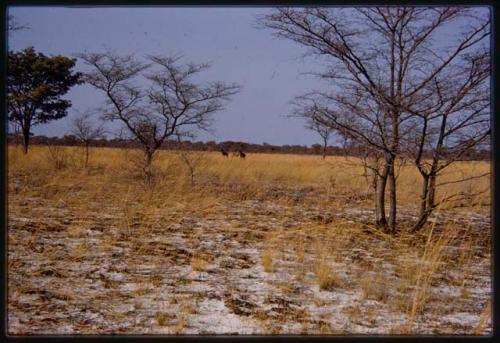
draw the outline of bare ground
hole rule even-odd
[[[325,210],[314,189],[272,189],[264,197],[247,197],[238,201],[221,201],[206,210],[190,211],[188,207],[158,207],[145,218],[139,207],[127,214],[125,208],[94,199],[83,212],[62,201],[22,195],[11,188],[9,196],[8,243],[8,333],[14,335],[78,334],[397,334],[406,332],[412,307],[419,294],[412,278],[426,260],[421,257],[428,233],[407,242],[404,238],[392,240],[370,228],[371,210],[358,205],[362,201],[338,194],[336,201],[345,205]],[[491,334],[491,322],[481,325],[491,293],[490,237],[491,226],[489,212],[441,211],[436,220],[435,234],[447,223],[460,228],[459,233],[476,236],[466,253],[458,238],[453,245],[445,246],[447,259],[431,274],[427,289],[412,321],[410,334]],[[324,260],[330,273],[336,277],[320,288],[318,268]],[[401,216],[411,219],[411,209],[401,208]],[[453,263],[466,258],[467,263]],[[284,193],[288,201],[279,200]]]

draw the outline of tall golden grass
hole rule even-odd
[[[245,160],[234,157],[225,158],[219,152],[189,152],[187,156],[196,161],[196,182],[202,185],[213,183],[228,185],[241,185],[252,194],[271,187],[313,187],[335,194],[346,193],[367,195],[367,202],[371,202],[369,181],[363,175],[363,166],[353,157],[328,156],[324,161],[320,156],[281,154],[248,154]],[[134,186],[134,179],[139,183],[142,173],[137,166],[141,157],[140,152],[128,149],[108,148],[91,148],[90,166],[86,169],[82,166],[84,157],[82,149],[77,147],[64,147],[59,149],[56,156],[45,146],[32,146],[28,155],[24,155],[20,149],[12,146],[8,148],[8,173],[20,173],[29,179],[36,175],[38,179],[46,177],[48,182],[66,183],[101,182],[109,184]],[[179,194],[186,190],[192,193],[187,166],[175,151],[160,151],[155,158],[154,166],[158,181],[175,185],[171,192]],[[444,195],[449,195],[466,191],[473,193],[479,190],[488,190],[483,194],[474,196],[461,205],[466,206],[480,204],[488,205],[490,201],[490,176],[486,176],[476,179],[471,179],[464,182],[446,184],[438,189],[437,199]],[[410,163],[401,167],[397,181],[398,203],[402,205],[417,205],[421,188],[421,179],[419,173]],[[460,161],[447,168],[439,178],[437,183],[444,183],[490,172],[489,161]],[[443,204],[443,209],[456,203]]]

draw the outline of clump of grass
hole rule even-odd
[[[359,322],[362,312],[359,306],[360,305],[356,306],[352,306],[343,311],[346,312],[344,313],[348,316],[349,320],[351,323],[355,323]]]
[[[158,275],[153,275],[155,276],[151,276],[149,281],[152,285],[157,287],[160,286],[163,280],[163,278],[162,277]]]
[[[222,259],[219,263],[219,267],[223,269],[228,269],[233,267],[234,265],[234,261],[226,258],[227,259]]]
[[[429,289],[434,278],[436,272],[442,264],[442,262],[445,257],[445,250],[449,243],[453,240],[456,235],[456,230],[450,226],[446,227],[438,236],[437,238],[433,238],[433,236],[435,225],[430,228],[423,253],[420,259],[419,269],[415,272],[416,277],[411,306],[409,308],[407,325],[405,329],[405,333],[410,333],[412,329],[415,317],[422,312],[429,297]]]
[[[305,261],[305,259],[306,249],[304,240],[301,236],[301,238],[297,240],[296,244],[295,251],[296,262],[300,265],[302,265]]]
[[[386,303],[390,295],[389,289],[390,290],[389,286],[384,277],[382,273],[378,273],[376,276],[367,273],[361,278],[360,284],[364,299],[371,299]]]
[[[69,163],[69,156],[65,148],[61,146],[54,146],[48,145],[48,158],[53,167],[57,170],[59,170],[63,169],[67,167]]]
[[[191,266],[194,271],[202,271],[206,270],[207,266],[208,266],[208,262],[204,259],[198,256],[193,256],[191,259]]]
[[[261,262],[265,272],[272,272],[273,270],[273,259],[272,252],[268,249],[267,249],[263,251],[261,255]]]
[[[405,326],[400,324],[398,324],[393,326],[392,326],[389,332],[389,334],[394,335],[400,335],[405,333]]]
[[[188,320],[189,316],[197,313],[196,305],[191,302],[186,298],[177,299],[178,310],[176,316],[176,323],[173,329],[173,334],[182,334],[188,324]]]
[[[327,323],[322,321],[320,324],[319,330],[321,335],[331,335],[333,332],[330,324]]]
[[[173,305],[177,304],[179,303],[179,299],[175,296],[171,298],[170,297],[169,303]]]
[[[468,299],[470,296],[470,291],[469,291],[464,279],[464,282],[461,287],[460,290],[460,299],[464,301]]]
[[[86,255],[88,250],[87,245],[85,242],[83,242],[79,244],[71,251],[70,258],[73,261],[79,261],[83,259]]]
[[[333,269],[328,263],[325,259],[321,259],[318,263],[316,267],[316,274],[318,281],[320,289],[329,291],[335,288],[340,286],[340,281]]]
[[[177,317],[176,325],[175,326],[173,330],[173,334],[177,334],[175,335],[182,334],[187,324],[187,315],[183,313],[180,313]]]
[[[485,306],[480,316],[479,321],[475,329],[474,330],[474,335],[481,335],[481,334],[485,328],[488,323],[488,322],[491,317],[491,300],[489,300]]]
[[[156,316],[156,320],[159,326],[165,326],[171,321],[175,318],[175,316],[171,314],[167,313],[158,313]]]
[[[362,294],[362,298],[365,299],[367,299],[371,293],[372,291],[373,286],[372,281],[372,276],[369,274],[364,274],[366,275],[362,276],[359,283]]]

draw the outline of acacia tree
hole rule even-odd
[[[147,63],[139,61],[132,55],[121,56],[109,52],[105,53],[84,53],[77,55],[92,69],[83,75],[85,81],[104,93],[107,99],[105,119],[120,121],[141,146],[144,158],[143,167],[147,181],[150,182],[153,176],[152,163],[156,152],[169,137],[188,136],[196,129],[207,130],[211,122],[211,115],[223,109],[226,102],[239,91],[240,86],[221,82],[195,83],[193,78],[210,67],[209,64],[181,63],[179,57],[146,56]]]
[[[309,7],[304,9],[282,8],[260,18],[259,22],[263,27],[272,29],[276,36],[293,41],[307,48],[307,54],[325,60],[329,65],[325,70],[316,74],[321,78],[329,81],[334,85],[330,91],[315,91],[299,98],[298,102],[306,116],[312,116],[319,122],[338,131],[361,144],[366,145],[384,156],[384,165],[377,182],[377,223],[396,232],[397,213],[396,182],[395,168],[397,159],[403,155],[402,137],[411,137],[415,130],[415,114],[421,112],[422,100],[429,96],[429,88],[436,78],[447,74],[448,70],[462,63],[462,59],[483,43],[489,34],[490,19],[464,7],[405,7],[397,6],[348,9],[317,8]],[[453,39],[448,38],[449,45],[432,43],[453,23],[457,24],[461,20],[469,21],[462,31],[453,30]],[[389,184],[389,221],[385,221],[385,185]]]
[[[71,105],[71,101],[60,98],[73,86],[80,83],[80,73],[71,72],[76,60],[59,55],[50,57],[40,53],[36,53],[33,46],[22,51],[17,52],[11,51],[8,56],[7,71],[7,91],[8,119],[20,127],[23,135],[24,153],[28,152],[30,133],[32,126],[65,117],[68,109]]]
[[[84,166],[87,167],[89,159],[89,147],[93,140],[103,138],[105,134],[104,125],[103,123],[96,124],[93,118],[94,116],[89,112],[77,113],[77,115],[73,121],[73,128],[71,132],[84,146],[85,152],[85,159]]]
[[[480,174],[441,183],[437,183],[438,176],[448,167],[460,159],[464,155],[487,141],[491,133],[490,124],[490,92],[489,85],[491,69],[488,51],[477,50],[474,54],[469,54],[458,64],[435,77],[428,87],[428,96],[424,99],[414,108],[409,109],[414,115],[413,121],[414,127],[418,129],[413,136],[406,140],[405,148],[422,177],[422,189],[420,202],[419,217],[412,230],[416,231],[423,227],[432,211],[444,200],[448,200],[454,197],[469,195],[462,192],[449,194],[439,202],[435,199],[438,186],[487,176],[491,173]],[[476,190],[477,194],[488,190]]]
[[[310,93],[303,96],[297,97],[295,101],[295,111],[305,117],[309,118],[326,127],[334,129],[336,133],[344,137],[344,141],[349,143],[357,149],[349,149],[350,153],[357,152],[356,156],[360,157],[360,161],[366,171],[371,172],[374,195],[374,203],[376,224],[385,228],[388,224],[385,207],[386,199],[386,187],[392,166],[396,162],[397,155],[391,151],[390,141],[387,133],[390,129],[387,119],[382,111],[376,110],[369,103],[370,98],[359,95],[353,102],[357,105],[350,105],[342,99],[338,98],[341,102],[337,102],[330,95],[322,93]],[[395,221],[395,194],[392,195],[391,203],[394,207],[391,218]],[[342,105],[347,106],[345,110]],[[394,186],[395,184],[395,173],[394,175]]]

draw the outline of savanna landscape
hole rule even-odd
[[[264,145],[249,152],[249,145],[214,143],[202,149],[183,149],[181,141],[192,141],[200,132],[218,125],[211,120],[245,89],[245,85],[202,78],[212,65],[188,62],[180,56],[82,52],[70,58],[40,54],[32,48],[9,53],[7,89],[11,129],[7,148],[7,334],[16,336],[39,335],[492,335],[492,257],[489,52],[482,44],[489,34],[489,16],[477,16],[451,47],[428,54],[434,47],[428,37],[438,36],[438,28],[472,14],[465,8],[366,7],[349,13],[349,19],[335,8],[275,8],[256,19],[261,28],[306,47],[312,57],[334,61],[319,77],[333,83],[332,92],[314,91],[294,98],[290,111],[322,144],[300,153]],[[71,142],[45,143],[33,138],[32,127],[65,117],[71,109],[71,101],[61,98],[71,87],[84,85],[96,93],[102,107],[72,114]],[[373,30],[373,45],[361,45],[367,33],[354,24],[361,16]],[[113,123],[119,127],[121,146],[105,147],[102,142],[119,134],[105,126]],[[9,17],[11,31],[24,30]],[[336,153],[329,147],[336,138]]]

